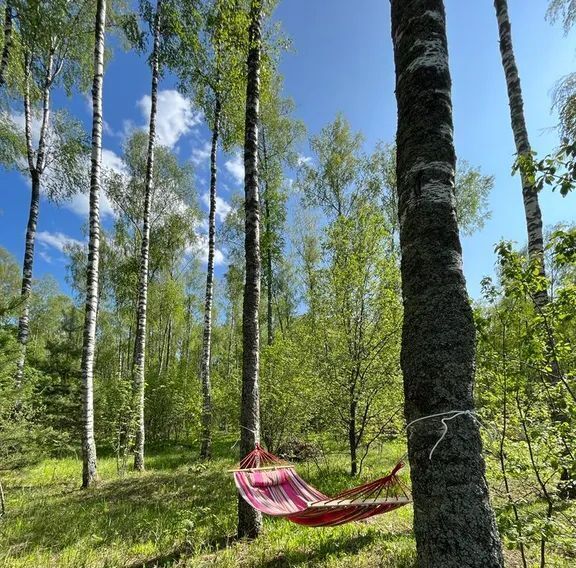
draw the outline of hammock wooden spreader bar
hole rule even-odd
[[[310,526],[333,526],[367,518],[394,510],[411,502],[408,491],[397,476],[398,471],[404,466],[403,462],[398,463],[389,475],[341,493],[333,497],[326,496],[304,481],[297,473],[294,467],[257,445],[255,449],[242,460],[239,468],[233,471],[235,483],[243,499],[256,509],[268,515],[283,517],[295,523]]]

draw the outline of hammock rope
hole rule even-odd
[[[342,492],[332,497],[325,495],[304,481],[297,473],[293,465],[270,453],[257,444],[254,450],[245,456],[237,469],[233,471],[235,483],[242,498],[254,508],[268,515],[283,517],[298,524],[309,526],[333,526],[364,519],[394,510],[411,502],[409,491],[396,475],[405,464],[400,461],[387,476]]]

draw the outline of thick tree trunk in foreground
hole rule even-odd
[[[98,306],[99,257],[100,239],[99,199],[101,187],[102,125],[102,100],[106,11],[106,0],[98,0],[95,23],[94,73],[92,95],[93,116],[90,193],[89,237],[85,315],[81,371],[82,377],[83,421],[82,451],[83,455],[83,487],[90,487],[97,479],[97,459],[94,432],[93,383],[96,325]]]
[[[5,84],[5,74],[7,69],[13,41],[12,40],[13,17],[12,12],[12,6],[10,1],[6,1],[5,12],[4,28],[3,32],[4,36],[2,53],[0,61],[0,87]]]
[[[243,303],[243,353],[240,449],[241,458],[251,451],[260,440],[259,393],[259,310],[261,269],[260,248],[260,224],[258,177],[258,131],[260,84],[262,0],[252,0],[250,16],[249,40],[250,44],[247,61],[247,85],[244,154],[245,178],[245,246],[246,276]],[[262,524],[262,515],[239,497],[238,537],[256,538],[260,532]]]
[[[208,253],[206,285],[204,319],[203,344],[201,366],[201,379],[203,400],[201,421],[202,425],[200,457],[205,460],[211,458],[212,422],[211,379],[210,375],[211,353],[212,318],[215,242],[216,225],[215,220],[216,213],[217,149],[219,134],[221,105],[218,93],[216,97],[211,147],[210,168],[211,173],[210,180],[209,232]]]
[[[518,156],[529,156],[531,151],[525,119],[522,92],[518,69],[515,61],[508,10],[507,0],[494,0],[499,31],[500,49],[507,87],[510,111],[511,123],[516,149]],[[545,275],[544,256],[543,227],[541,210],[539,203],[538,193],[526,175],[521,171],[522,194],[526,221],[528,240],[528,252],[531,260],[538,260],[540,264],[541,274]],[[549,302],[547,290],[544,290],[535,297],[536,304],[541,307]]]
[[[162,7],[162,0],[158,0],[155,13],[153,48],[151,64],[152,72],[151,101],[145,187],[140,264],[138,301],[137,308],[137,322],[135,343],[134,368],[134,379],[133,383],[135,404],[134,408],[136,427],[134,449],[134,469],[138,471],[144,471],[145,423],[144,417],[145,395],[145,369],[147,300],[149,269],[150,225],[151,198],[153,178],[157,105],[159,74],[160,24],[160,15]]]
[[[455,154],[453,144],[452,108],[444,7],[442,0],[392,0],[392,34],[395,56],[398,112],[397,149],[397,166],[404,316],[401,362],[404,376],[406,422],[431,414],[455,410],[474,410],[473,385],[475,366],[475,331],[462,268],[461,248],[455,211],[454,192]],[[463,415],[450,422],[450,430],[430,461],[429,452],[440,436],[439,419],[420,422],[409,428],[408,441],[415,514],[414,522],[419,568],[503,567],[500,541],[490,503],[484,472],[481,441],[477,425],[469,415]]]

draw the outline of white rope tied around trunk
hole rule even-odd
[[[469,415],[477,424],[481,426],[481,424],[476,415],[475,411],[469,410],[452,410],[446,412],[431,414],[416,419],[407,424],[405,428],[407,430],[417,422],[439,417],[445,417],[441,419],[442,427],[442,432],[439,438],[432,448],[429,454],[429,460],[431,461],[435,450],[443,440],[448,432],[448,427],[447,422],[461,415]]]

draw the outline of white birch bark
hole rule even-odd
[[[98,302],[100,231],[100,216],[99,203],[101,187],[102,133],[103,120],[102,100],[104,65],[104,54],[106,11],[106,0],[97,0],[95,26],[94,71],[92,91],[93,122],[92,129],[89,229],[89,238],[84,330],[81,370],[82,380],[83,424],[82,438],[83,476],[82,487],[87,488],[97,480],[97,460],[94,430],[93,380],[94,376],[94,364]]]
[[[494,4],[498,23],[501,58],[505,76],[509,101],[511,123],[516,149],[518,156],[530,156],[531,150],[525,118],[522,92],[518,69],[514,54],[507,0],[494,0]],[[542,215],[537,191],[526,175],[521,170],[520,174],[528,240],[528,252],[531,260],[537,260],[540,264],[541,274],[545,276],[543,230]],[[548,291],[544,290],[535,297],[535,303],[541,307],[549,302]]]
[[[138,471],[144,471],[145,425],[145,366],[147,315],[147,303],[149,268],[150,226],[150,218],[154,164],[156,125],[159,73],[160,23],[162,4],[162,0],[158,0],[154,19],[153,46],[151,65],[152,70],[151,101],[145,187],[140,264],[134,363],[134,379],[133,383],[134,393],[135,432],[134,455],[134,469]]]
[[[215,245],[215,233],[216,229],[215,220],[216,213],[217,149],[219,134],[221,106],[219,96],[216,92],[216,97],[214,113],[214,121],[212,135],[210,165],[210,190],[209,223],[208,255],[205,300],[202,357],[201,362],[202,406],[202,412],[201,421],[202,425],[200,459],[207,459],[211,458],[212,421],[211,379],[210,375],[211,353],[212,318]]]
[[[32,283],[35,241],[39,213],[41,181],[45,166],[46,154],[47,134],[50,122],[51,109],[50,104],[53,75],[53,53],[48,58],[44,84],[42,91],[42,115],[37,152],[33,150],[32,135],[32,112],[30,92],[31,58],[26,54],[24,58],[25,90],[24,95],[25,133],[28,167],[31,180],[31,197],[25,242],[25,252],[23,266],[21,293],[21,312],[18,324],[18,341],[20,349],[16,372],[15,381],[17,388],[21,387],[23,379],[27,345],[29,337],[29,320],[30,298]]]

